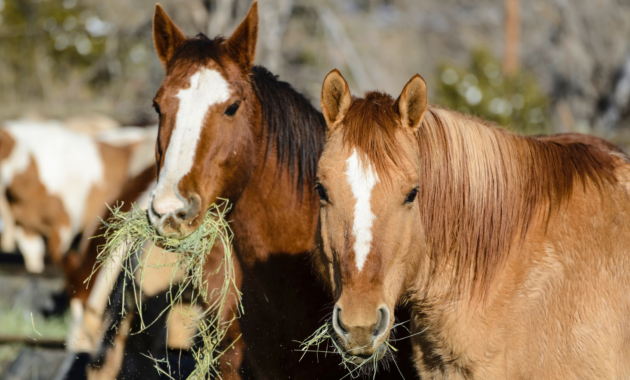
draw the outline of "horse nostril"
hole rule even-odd
[[[342,323],[340,318],[340,314],[342,309],[339,306],[335,305],[334,313],[333,318],[333,325],[336,329],[336,330],[340,331],[344,334],[342,335],[347,335],[348,333],[346,329],[344,327]]]
[[[159,213],[157,211],[154,206],[154,202],[151,202],[151,207],[150,205],[152,213],[159,219],[163,216]]]
[[[182,220],[184,220],[187,214],[188,213],[184,210],[177,212],[177,217]]]
[[[379,320],[373,334],[376,337],[381,336],[379,335],[385,334],[384,333],[389,325],[389,310],[385,307],[383,306],[378,309],[379,316]]]

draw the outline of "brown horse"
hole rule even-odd
[[[229,359],[234,377],[248,374],[260,379],[338,379],[347,374],[338,366],[339,361],[308,355],[301,361],[294,339],[304,339],[322,323],[327,314],[321,306],[332,301],[318,283],[307,256],[313,246],[317,222],[317,197],[313,189],[317,161],[324,144],[326,126],[323,118],[302,95],[261,67],[253,65],[257,35],[257,4],[255,1],[246,18],[228,40],[218,37],[212,40],[200,35],[195,38],[186,38],[158,5],[154,20],[154,35],[156,50],[166,70],[166,76],[154,100],[156,110],[160,116],[160,130],[156,149],[159,175],[149,211],[150,219],[160,234],[183,237],[197,228],[207,207],[220,197],[229,199],[233,207],[229,215],[234,235],[234,250],[243,270],[242,297],[244,314],[239,321],[242,337],[234,351],[244,356],[234,355]],[[238,371],[243,359],[243,369]]]
[[[425,81],[418,74],[407,83],[398,99],[374,91],[354,100],[342,75],[335,69],[325,79],[322,92],[322,109],[328,125],[327,142],[317,169],[320,212],[315,263],[331,286],[336,300],[332,322],[341,345],[360,363],[367,355],[383,355],[392,323],[393,307],[404,301],[412,308],[412,344],[415,363],[422,379],[507,379],[628,378],[630,374],[630,297],[630,199],[628,193],[629,166],[624,155],[605,145],[602,150],[590,144],[568,142],[565,136],[541,138],[515,136],[481,120],[428,105]]]

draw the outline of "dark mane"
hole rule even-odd
[[[251,72],[252,83],[260,100],[263,120],[266,125],[268,136],[268,140],[266,156],[267,160],[274,150],[277,155],[278,163],[288,168],[291,176],[296,176],[299,194],[302,194],[305,185],[312,188],[317,168],[317,163],[323,149],[326,127],[325,121],[322,114],[314,108],[305,97],[293,89],[291,85],[286,82],[280,81],[264,67],[254,66]]]
[[[457,270],[458,289],[462,290],[468,278],[472,284],[473,295],[482,297],[502,263],[506,260],[511,245],[524,237],[534,220],[548,221],[551,214],[565,204],[573,192],[590,185],[600,189],[604,186],[615,183],[615,164],[610,154],[587,144],[513,135],[483,120],[430,106],[416,135],[419,150],[420,182],[418,197],[420,210],[436,273],[448,265],[453,265]],[[380,177],[403,159],[398,140],[394,136],[399,122],[392,98],[384,94],[370,93],[363,99],[355,99],[344,119],[344,144],[361,150],[375,165]]]

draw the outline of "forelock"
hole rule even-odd
[[[212,60],[222,67],[223,56],[225,52],[225,40],[222,36],[218,36],[213,39],[210,39],[201,33],[193,38],[189,38],[177,49],[169,63],[167,69],[168,74],[176,67],[198,67],[202,65],[206,65]]]
[[[390,95],[375,91],[366,93],[365,98],[354,98],[352,103],[342,122],[343,145],[351,151],[355,148],[364,164],[366,160],[373,165],[379,176],[387,180],[391,180],[391,171],[403,171],[403,163],[405,159],[404,151],[396,137],[396,132],[400,125],[400,118],[395,108],[396,103]]]

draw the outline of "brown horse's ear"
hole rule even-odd
[[[341,74],[338,69],[333,69],[326,77],[323,84],[321,98],[321,106],[323,114],[329,129],[336,123],[343,119],[351,104],[352,100],[351,94],[347,83]]]
[[[403,126],[410,129],[414,132],[418,130],[422,122],[428,106],[427,86],[423,78],[419,74],[415,74],[405,86],[401,94],[396,102]]]
[[[166,69],[168,63],[173,56],[177,48],[186,40],[185,36],[169,17],[160,4],[156,4],[156,6],[153,21],[153,32],[154,44],[159,58]]]
[[[249,71],[253,65],[255,57],[257,40],[258,26],[258,6],[257,1],[254,1],[246,17],[227,41],[227,49],[231,57],[239,63],[243,69]]]

